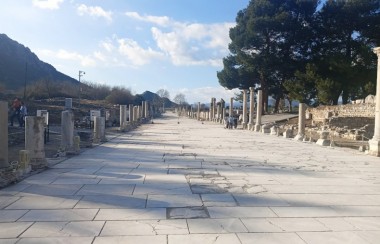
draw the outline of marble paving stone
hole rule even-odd
[[[13,222],[11,223],[0,223],[0,237],[3,238],[16,238],[34,223],[30,222]],[[1,243],[1,238],[0,241]]]
[[[95,244],[111,244],[109,243],[116,244],[138,244],[136,243],[145,244],[151,243],[158,244],[167,244],[167,239],[166,235],[157,235],[153,236],[116,236],[106,237],[102,236],[100,237],[96,237],[94,242],[92,243]]]
[[[199,195],[187,194],[185,195],[148,195],[147,208],[157,208],[162,207],[160,208],[173,207],[184,207],[199,206],[203,206],[203,204],[201,200]]]
[[[285,244],[305,244],[305,243],[297,234],[293,233],[239,233],[237,234],[242,244],[262,243],[269,244],[280,244],[278,243]],[[324,242],[327,243],[329,242]]]
[[[23,190],[16,195],[18,196],[66,196],[73,195],[83,186],[81,185],[31,185],[31,186]]]
[[[259,217],[277,217],[273,211],[270,208],[266,207],[208,207],[208,211],[210,215],[211,218],[240,218]]]
[[[380,217],[348,217],[343,219],[346,221],[357,228],[358,230],[373,231],[380,231]]]
[[[56,196],[24,196],[14,203],[8,206],[6,209],[68,209],[72,208],[77,204],[81,197],[77,196],[66,196],[62,197]]]
[[[376,244],[379,243],[380,237],[380,231],[360,231],[355,233],[360,236],[360,237],[364,239],[368,242],[372,244]]]
[[[103,236],[120,236],[124,235],[139,236],[158,235],[167,234],[188,234],[187,224],[185,220],[138,220],[134,221],[107,221],[100,235]]]
[[[202,207],[182,207],[178,208],[167,208],[167,218],[172,219],[190,219],[197,218],[195,219],[202,218],[209,218],[209,215],[206,208]]]
[[[199,185],[195,184],[194,186],[192,183],[191,188],[191,190],[193,194],[219,194],[226,193],[228,190],[224,188],[214,184],[207,184]]]
[[[327,231],[331,230],[318,221],[312,218],[268,218],[267,220],[272,224],[279,227],[282,231],[288,232],[309,231]]]
[[[95,220],[147,220],[166,219],[166,209],[164,208],[156,208],[140,209],[136,209],[130,208],[132,209],[100,209],[98,213],[95,218]]]
[[[380,217],[380,206],[332,206],[330,207],[340,215],[338,216],[355,217],[365,216],[372,217]]]
[[[105,222],[103,221],[79,221],[77,222],[36,222],[20,236],[21,238],[30,237],[58,237],[81,236],[85,237],[98,236]]]
[[[351,224],[342,217],[331,217],[329,218],[316,218],[316,220],[317,220],[322,223],[322,224],[328,228],[333,231],[348,231],[357,230],[357,228]]]
[[[0,222],[15,222],[17,220],[27,212],[29,211],[27,210],[0,210]],[[0,237],[1,239],[1,235]]]
[[[348,232],[344,231],[342,232],[298,232],[298,234],[306,243],[311,244],[320,244],[324,243],[335,244],[344,244],[348,243],[367,244],[371,242],[368,242],[363,238],[359,236],[356,232]]]
[[[61,210],[31,210],[21,217],[19,221],[60,221],[64,222],[73,221],[89,221],[93,219],[98,211],[98,209],[63,209]]]
[[[248,232],[246,227],[243,224],[240,219],[188,219],[187,222],[188,222],[189,230],[191,234],[201,234],[222,233],[235,233]]]
[[[268,232],[283,232],[283,228],[282,230],[279,226],[273,224],[270,220],[272,218],[241,218],[242,223],[245,225],[249,232],[255,233],[255,232],[259,233]]]
[[[61,178],[57,178],[56,180],[51,183],[52,184],[62,184],[60,185],[69,184],[88,184],[98,184],[100,180],[101,179],[79,179]]]
[[[146,204],[146,196],[135,196],[101,195],[87,195],[89,196],[84,196],[75,207],[75,209],[79,209],[108,208],[108,209],[113,208],[145,208]]]
[[[122,184],[118,185],[103,184],[101,185],[85,185],[75,194],[78,195],[86,195],[84,196],[91,195],[105,195],[122,196],[126,196],[131,195],[135,187],[135,185],[126,185]]]
[[[280,217],[326,217],[343,216],[338,214],[335,210],[328,206],[324,206],[326,207],[271,207],[272,210]]]
[[[235,200],[232,196],[231,194],[202,194],[201,197],[204,205],[208,207],[221,207],[236,206],[237,204]]]
[[[144,180],[144,177],[140,177],[140,178],[131,179],[121,178],[101,178],[98,184],[100,185],[103,184],[122,185],[120,184],[126,185],[139,184],[143,184]]]
[[[19,199],[19,197],[5,196],[1,196],[0,194],[0,209],[2,209],[13,203]]]
[[[9,238],[7,239],[0,239],[0,243],[5,244],[16,244],[19,239],[13,238]]]
[[[55,237],[47,238],[43,237],[45,238],[23,238],[18,241],[17,244],[65,244],[92,244],[94,238],[92,237]]]
[[[233,194],[240,207],[241,206],[247,207],[252,206],[289,206],[289,204],[278,195],[277,194],[263,193],[261,194]]]
[[[147,194],[151,195],[156,194],[154,195],[165,194],[191,194],[190,188],[188,184],[182,183],[178,184],[148,184],[136,185],[136,187],[133,193],[135,195]]]
[[[20,184],[21,182],[19,184],[13,185],[8,186],[0,190],[0,196],[14,196],[32,185],[28,184]]]
[[[191,234],[189,235],[169,235],[168,238],[168,244],[176,244],[180,243],[183,244],[193,244],[197,243],[208,244],[241,244],[241,243],[235,234]]]
[[[177,184],[187,184],[187,181],[185,176],[184,175],[176,174],[170,174],[164,173],[166,174],[147,174],[145,180],[144,184],[158,184],[156,183],[163,184],[168,184],[172,183]]]

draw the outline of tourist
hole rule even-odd
[[[24,102],[22,100],[21,103],[20,112],[19,119],[20,127],[24,127],[25,125],[25,118],[27,115],[27,108]]]
[[[20,124],[20,113],[21,103],[20,99],[16,97],[13,102],[11,107],[12,109],[12,113],[10,117],[10,126],[14,126],[13,125],[14,118],[17,118]]]

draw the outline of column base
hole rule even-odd
[[[317,145],[324,146],[330,146],[330,140],[324,139],[318,139],[316,143]]]
[[[380,157],[380,141],[376,140],[369,140],[369,147],[368,154],[373,156]]]
[[[254,128],[254,124],[248,124],[248,130],[253,130]]]
[[[248,128],[248,124],[246,123],[242,123],[243,130],[246,130]]]
[[[299,141],[303,141],[304,137],[305,136],[301,134],[297,134],[294,138],[294,140]]]
[[[261,125],[255,125],[254,130],[256,132],[260,132],[261,128]]]

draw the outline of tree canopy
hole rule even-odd
[[[365,95],[369,93],[375,78],[376,58],[371,49],[380,43],[380,0],[330,0],[323,3],[317,0],[251,0],[248,7],[238,12],[236,19],[236,26],[230,29],[231,42],[229,46],[230,54],[223,59],[224,68],[217,73],[220,85],[229,89],[237,88],[244,89],[251,87],[263,90],[263,98],[264,108],[268,106],[268,95],[276,100],[276,108],[281,99],[297,100],[311,105],[316,104],[336,104],[341,96],[344,103]]]

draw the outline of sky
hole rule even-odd
[[[84,81],[128,88],[135,94],[140,94],[147,90],[156,92],[160,89],[167,89],[172,100],[178,92],[184,94],[189,104],[198,102],[209,103],[211,97],[222,98],[227,101],[237,92],[224,89],[219,84],[216,73],[223,69],[222,59],[228,55],[229,33],[229,29],[235,26],[237,13],[248,6],[249,0],[16,0],[0,0],[0,32],[29,48],[43,61],[52,65],[61,72],[78,80],[79,71],[85,71],[80,81]]]

